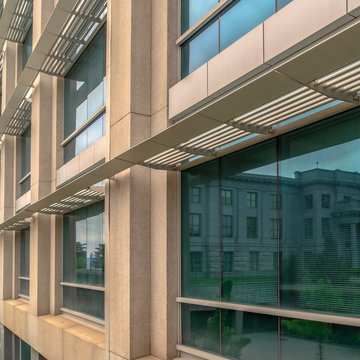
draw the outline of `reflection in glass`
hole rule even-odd
[[[84,313],[104,320],[104,292],[80,288],[64,286],[63,289],[63,306],[68,309],[79,312]]]
[[[202,65],[217,54],[219,51],[219,22],[220,21],[216,20],[209,25],[198,35],[194,38],[186,42],[182,47],[182,77],[186,76]]]
[[[21,230],[20,237],[20,276],[23,277],[29,277],[30,263],[30,230],[28,229],[23,229],[25,230]],[[21,279],[20,282],[20,293],[23,295],[29,296],[29,280]]]
[[[281,214],[285,226],[281,247],[282,255],[282,263],[281,304],[285,307],[359,316],[360,310],[360,299],[358,295],[360,287],[360,178],[358,174],[360,170],[360,123],[357,109],[336,116],[332,118],[282,136],[280,140],[280,193],[289,199]]]
[[[106,94],[105,78],[106,70],[106,26],[103,26],[82,54],[65,78],[65,94],[64,98],[65,106],[64,135],[65,139],[96,113],[105,104]],[[64,149],[66,162],[92,143],[87,139],[87,135],[82,132],[77,136],[82,138],[75,142],[76,151],[69,151],[69,149]],[[74,144],[69,146],[75,148]]]
[[[187,30],[192,26],[212,9],[212,8],[218,4],[219,0],[181,0],[181,28],[183,34]]]
[[[31,126],[28,126],[28,127],[22,135],[21,138],[21,170],[20,175],[22,180],[26,175],[30,174],[29,173],[31,168]],[[29,177],[23,181],[20,185],[20,195],[23,195],[30,190],[30,177]]]
[[[219,355],[235,359],[264,359],[275,360],[278,358],[277,353],[277,318],[271,316],[224,309],[212,308],[196,305],[182,304],[182,343],[185,345],[198,348]]]
[[[64,225],[64,281],[67,282],[100,286],[104,286],[104,203],[100,202],[64,215],[63,219]]]
[[[243,0],[241,1],[236,1],[234,6],[231,8],[221,16],[220,25],[220,51],[224,50],[225,48],[244,35],[275,13],[276,0],[259,0],[255,1],[251,0]]]
[[[276,209],[270,209],[269,204],[271,200],[271,195],[276,192],[276,142],[273,140],[227,156],[221,159],[221,189],[232,189],[232,206],[223,205],[221,209],[222,217],[222,246],[224,253],[232,252],[232,271],[222,274],[222,300],[247,304],[277,306],[277,274],[273,266],[273,254],[277,249],[277,237],[273,238],[269,230],[269,219],[276,217]],[[228,228],[231,223],[232,229]],[[223,257],[222,262],[227,260]]]
[[[306,320],[294,319],[281,319],[281,360],[301,360],[305,359],[324,360],[340,360],[338,359],[355,360],[360,358],[360,328],[341,325],[318,322]]]
[[[190,297],[220,300],[220,268],[221,267],[219,249],[219,225],[219,173],[218,162],[212,162],[198,167],[182,173],[182,295]],[[197,202],[198,198],[194,196],[194,188],[201,190],[197,193],[201,195],[201,202]]]

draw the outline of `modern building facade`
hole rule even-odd
[[[0,21],[1,72],[0,257],[0,359],[97,360],[150,359],[335,360],[360,358],[360,46],[360,0],[3,0]]]

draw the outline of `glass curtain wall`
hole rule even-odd
[[[30,259],[30,229],[25,229],[20,231],[20,274],[19,278],[20,282],[20,294],[22,295],[29,296],[29,291]]]
[[[20,195],[24,195],[26,193],[30,190],[30,181],[31,159],[31,125],[25,131],[21,137],[21,164]]]
[[[33,29],[32,24],[25,38],[23,44],[22,57],[23,65],[23,70],[32,52],[33,33]]]
[[[296,310],[349,317],[360,317],[360,202],[360,109],[354,109],[205,164],[187,170],[182,173],[182,297],[220,301],[226,309],[226,302],[247,305]],[[263,316],[258,315],[260,320],[250,320],[259,325],[263,321],[267,324],[279,324],[270,331],[277,333],[273,340],[270,334],[266,335],[266,346],[277,342],[281,334],[295,338],[306,347],[311,338],[318,339],[326,348],[341,352],[343,347],[360,348],[360,333],[358,329],[339,325],[287,319],[264,320]],[[188,333],[200,331],[202,337],[209,337],[215,317],[227,332],[238,334],[237,325],[244,331],[247,325],[240,319],[233,330],[217,309],[203,310],[195,304],[184,306],[183,315],[188,319],[183,321],[183,342],[218,354],[221,349],[230,346],[225,338],[223,346],[210,339],[211,349],[204,345],[209,339],[195,341]],[[289,341],[281,349],[281,359],[289,359],[293,342]],[[320,351],[321,346],[313,340],[313,349],[309,344],[309,351]],[[335,359],[328,350],[322,359]],[[203,327],[194,319],[198,316],[204,320]],[[194,214],[202,221],[194,222]],[[194,194],[202,195],[194,198]]]
[[[99,202],[64,215],[63,220],[63,281],[68,284],[63,286],[63,306],[68,309],[94,316],[100,318],[104,319],[104,249],[105,245],[104,220],[104,201]]]
[[[65,106],[64,133],[65,144],[64,145],[64,162],[67,162],[84,150],[100,138],[105,135],[105,113],[106,91],[106,25],[104,25],[81,55],[76,63],[65,77],[65,92],[64,96]]]
[[[293,0],[236,0],[224,9],[220,14],[215,16],[208,24],[203,27],[181,46],[182,79],[199,67],[268,18]],[[219,0],[182,0],[181,18],[182,26],[182,33],[187,30],[218,4]]]
[[[1,339],[0,344],[0,359],[3,360],[32,360],[30,359],[46,360],[46,358],[40,354],[35,351],[31,346],[17,336],[7,328],[0,323],[0,334]]]

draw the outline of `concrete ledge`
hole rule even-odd
[[[360,0],[347,0],[348,2],[348,11],[351,15],[355,16],[359,16],[360,14]]]
[[[37,351],[49,360],[86,360],[103,360],[105,356],[105,333],[85,326],[69,319],[61,315],[57,316],[48,315],[37,317],[29,312],[29,305],[23,301],[18,299],[16,300],[10,300],[0,301],[0,322],[9,329],[25,341]]]
[[[100,161],[105,158],[106,137],[104,136],[97,141],[72,159],[57,170],[56,181],[56,185],[57,187],[63,184],[69,180]]]
[[[15,210],[16,212],[22,209],[29,204],[30,204],[31,200],[31,191],[28,191],[23,195],[17,199],[16,198],[15,205]]]

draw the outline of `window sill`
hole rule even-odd
[[[62,308],[60,309],[64,314],[65,316],[70,318],[71,319],[79,322],[83,322],[85,326],[91,325],[96,327],[96,329],[101,329],[102,331],[105,324],[105,320],[100,319],[86,314],[75,311],[66,308]]]
[[[105,290],[105,288],[100,286],[96,286],[83,284],[74,283],[64,282],[60,282],[60,285],[63,286],[71,287],[80,288],[91,290],[100,291],[104,292]]]

